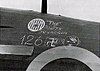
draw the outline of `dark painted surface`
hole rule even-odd
[[[4,65],[4,69],[6,69],[5,66],[6,64],[8,67],[8,68],[12,69],[12,67],[14,67],[9,65],[9,61],[12,60],[11,63],[11,65],[14,65],[17,69],[16,63],[17,60],[18,66],[20,68],[27,68],[28,64],[39,54],[44,51],[51,48],[58,46],[68,45],[67,41],[69,40],[68,37],[73,35],[78,37],[79,39],[80,40],[78,45],[74,45],[79,47],[84,48],[94,53],[98,56],[100,57],[100,35],[99,31],[100,23],[94,22],[85,21],[76,19],[69,18],[61,16],[48,14],[43,14],[36,12],[29,10],[31,11],[17,10],[12,10],[4,8],[0,8],[0,44],[7,45],[17,45],[34,46],[35,48],[33,54],[30,56],[24,56],[6,55],[0,55],[1,58],[0,63],[0,68],[2,68],[1,66]],[[30,31],[27,26],[29,22],[33,19],[37,19],[35,18],[39,18],[44,20],[45,22],[45,26],[42,30],[35,32]],[[51,44],[46,45],[48,41],[52,40],[49,38],[57,38],[59,41],[59,43],[53,44],[56,46],[51,46]],[[41,44],[41,45],[38,46],[34,43],[39,39],[43,41]],[[32,39],[33,37],[33,40],[27,43],[33,43],[30,45],[26,45],[25,42],[26,42],[30,39]],[[66,39],[64,43],[62,45],[61,42],[62,40],[60,39]],[[32,36],[28,39],[26,38],[30,36]],[[24,41],[23,41],[23,37],[24,37]],[[39,43],[38,41],[37,44]],[[22,44],[22,40],[23,42]]]
[[[70,59],[58,59],[51,62],[41,69],[41,71],[88,71],[92,71],[89,67],[82,63],[76,60],[72,59],[68,58]],[[49,69],[50,70],[48,70],[48,69]]]

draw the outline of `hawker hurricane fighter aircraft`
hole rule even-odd
[[[93,22],[82,20],[70,18],[59,15],[48,14],[47,11],[47,0],[42,0],[42,8],[41,12],[37,12],[30,10],[17,10],[5,8],[0,8],[0,71],[100,71],[100,32],[99,27],[100,29],[100,23],[96,22]]]

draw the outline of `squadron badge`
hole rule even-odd
[[[28,29],[33,32],[39,31],[43,29],[45,25],[45,21],[42,19],[36,18],[38,19],[35,19],[31,20],[28,24]]]

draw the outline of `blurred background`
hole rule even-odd
[[[48,0],[48,13],[59,15],[65,16],[68,17],[80,19],[85,20],[91,21],[100,22],[100,0]],[[40,12],[41,10],[41,1],[43,0],[0,0],[0,7],[12,8],[17,9],[32,10]]]

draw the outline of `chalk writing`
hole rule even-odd
[[[57,43],[58,39],[56,38],[49,38],[48,37],[49,41],[47,41],[46,45],[49,46],[50,44],[51,47],[55,47]]]
[[[35,40],[34,45],[39,46],[43,44],[43,40],[40,38],[41,36],[39,38]]]
[[[59,31],[48,31],[50,32],[44,31],[40,31],[41,34],[49,34],[60,35],[67,35],[68,33],[67,32]]]
[[[27,38],[27,41],[24,43],[27,45],[32,45],[34,43],[30,42],[33,40],[34,36],[33,35],[29,35]]]
[[[34,36],[32,35],[26,35],[28,36],[24,35],[21,39],[21,44],[23,45],[34,46],[38,46],[39,47],[40,46],[53,47],[64,45],[69,45],[70,44],[75,46],[79,45],[80,41],[78,37],[76,36],[68,36],[64,38],[50,37]]]
[[[60,22],[48,21],[46,21],[46,24],[45,29],[50,30],[60,30],[63,29],[58,26],[62,23]]]
[[[22,39],[21,44],[24,45],[32,45],[34,43],[30,42],[33,40],[34,36],[33,35],[29,35],[29,36],[24,35],[21,39]],[[25,42],[25,40],[26,40],[26,41]]]

